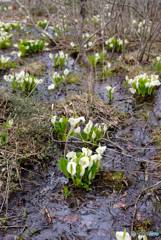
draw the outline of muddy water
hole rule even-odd
[[[105,186],[100,185],[99,176],[97,178],[98,181],[91,185],[91,190],[87,192],[83,189],[70,189],[72,193],[67,200],[62,192],[64,184],[71,185],[65,177],[58,167],[58,160],[56,156],[53,156],[54,163],[43,173],[39,175],[24,172],[22,176],[30,182],[23,181],[23,191],[15,193],[10,197],[8,214],[9,220],[6,226],[20,226],[13,229],[8,228],[9,232],[0,231],[2,239],[7,239],[8,235],[19,235],[22,230],[24,230],[23,234],[27,234],[27,228],[29,228],[29,234],[32,229],[35,229],[35,233],[29,238],[42,240],[47,239],[113,239],[113,232],[126,228],[130,233],[131,224],[134,211],[134,203],[141,192],[144,186],[152,185],[160,179],[151,175],[155,173],[150,165],[149,170],[149,177],[148,182],[145,182],[145,164],[140,165],[136,159],[140,158],[145,160],[154,157],[157,153],[153,145],[148,146],[151,149],[142,149],[150,140],[149,132],[150,124],[146,126],[144,120],[141,121],[135,118],[133,123],[128,123],[127,126],[119,130],[115,133],[111,133],[111,137],[125,150],[120,155],[120,150],[107,143],[107,149],[104,157],[102,160],[104,171],[111,170],[122,172],[128,177],[129,181],[127,185],[123,191],[116,190],[108,184]],[[161,228],[161,214],[156,210],[155,201],[156,198],[154,193],[149,191],[148,194],[143,195],[137,206],[137,219],[141,221],[145,221],[150,218],[153,223],[153,230],[156,231]],[[129,141],[125,142],[118,139],[122,138],[127,139],[124,133],[132,134],[132,136],[126,136]],[[122,154],[134,155],[132,158]],[[26,212],[26,217],[24,217],[24,208]],[[36,187],[36,183],[42,185]],[[154,237],[149,239],[159,239]]]
[[[7,230],[0,229],[0,240],[13,239],[21,234],[28,237],[34,228],[34,232],[29,238],[33,240],[58,239],[90,239],[95,240],[114,239],[113,232],[126,229],[130,232],[134,209],[134,204],[142,189],[159,181],[159,176],[155,173],[155,169],[152,161],[149,165],[148,181],[145,181],[145,163],[140,164],[137,159],[148,160],[159,154],[157,150],[153,144],[148,145],[151,139],[151,130],[161,123],[156,116],[161,114],[161,88],[152,98],[144,99],[138,98],[135,100],[131,98],[132,94],[127,91],[124,86],[125,72],[105,81],[105,83],[98,82],[98,96],[108,104],[109,100],[106,95],[106,89],[103,95],[103,89],[108,83],[117,89],[114,94],[114,104],[119,104],[118,109],[128,113],[130,118],[126,123],[109,133],[111,139],[121,147],[123,151],[110,143],[102,143],[108,147],[102,160],[104,171],[116,171],[124,173],[128,178],[130,182],[124,181],[125,189],[122,191],[117,190],[107,182],[105,185],[101,185],[99,179],[102,176],[98,176],[97,181],[91,186],[91,190],[87,192],[83,189],[75,189],[70,186],[71,194],[66,200],[62,191],[64,184],[71,185],[59,169],[57,156],[53,156],[51,162],[56,161],[42,173],[38,174],[31,168],[31,173],[23,172],[21,176],[27,180],[22,182],[23,190],[13,194],[9,198],[8,220],[6,224]],[[38,91],[36,99],[39,101],[52,102],[58,99],[65,97],[69,92],[79,94],[85,87],[85,81],[80,85],[68,85],[66,91],[66,86],[61,86],[55,91],[51,93],[47,88],[51,81],[48,72],[53,70],[53,66],[48,56],[50,52],[44,52],[41,54],[36,54],[30,57],[26,58],[26,64],[32,61],[43,61],[47,64],[47,69],[44,73],[45,77],[44,83],[38,87]],[[158,199],[155,193],[150,191],[142,196],[137,205],[136,218],[134,223],[151,219],[153,231],[157,232],[161,227],[161,213],[155,209],[161,199],[161,193],[159,189],[157,193]],[[75,59],[69,58],[69,63],[68,68],[71,73],[84,73],[84,70],[80,69],[78,64],[73,65]],[[148,122],[132,115],[138,111],[141,113],[149,111],[149,115]],[[5,217],[5,207],[1,215],[1,217]],[[8,56],[8,50],[3,52]],[[68,150],[78,150],[74,147]],[[6,86],[3,81],[0,85]],[[160,239],[152,237],[147,239]],[[95,90],[97,93],[97,84]],[[5,75],[4,71],[1,76]],[[50,51],[54,54],[56,52]]]

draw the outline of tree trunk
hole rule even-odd
[[[81,3],[80,18],[78,22],[77,31],[77,38],[79,51],[79,55],[82,61],[85,66],[87,74],[87,78],[88,90],[89,93],[93,93],[94,91],[94,73],[92,65],[87,56],[85,52],[83,38],[83,32],[85,16],[86,8],[86,1],[88,0],[81,0],[80,3]]]

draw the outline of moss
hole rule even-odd
[[[152,225],[153,227],[153,221],[152,223],[151,218],[146,219],[148,220],[142,221],[137,221],[134,225],[134,231],[139,232],[143,232],[141,233],[152,231],[153,230]]]
[[[127,188],[130,184],[130,181],[125,174],[126,173],[120,172],[116,172],[104,171],[100,171],[100,175],[96,177],[96,178],[93,182],[94,185],[102,186],[111,188],[113,190],[122,191]]]

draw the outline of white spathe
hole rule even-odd
[[[68,162],[67,166],[67,170],[72,176],[75,175],[76,171],[76,165],[78,165],[74,162]]]
[[[96,152],[101,155],[102,154],[103,154],[106,148],[106,146],[102,146],[104,147],[100,147],[96,149]]]
[[[119,240],[123,240],[123,236],[124,232],[116,232],[116,239]],[[124,240],[131,240],[131,235],[130,237],[129,233],[126,233],[125,238]]]

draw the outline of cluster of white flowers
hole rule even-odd
[[[12,35],[13,34],[9,34],[6,32],[1,28],[0,31],[0,49],[2,44],[2,47],[5,47],[10,46],[11,43],[10,42]]]
[[[62,51],[58,51],[60,52],[56,54],[55,57],[58,58],[56,57],[67,60],[68,58],[68,54],[64,54],[64,52]],[[50,53],[49,56],[50,59],[54,59],[52,58],[54,57],[52,53]]]
[[[107,9],[109,9],[109,5],[107,4],[106,3],[105,9],[109,10]]]
[[[84,48],[90,47],[94,44],[92,42],[88,42],[88,43],[84,45]]]
[[[48,22],[46,18],[45,20],[39,20],[37,23],[37,25],[43,29],[45,29],[46,26]]]
[[[96,150],[96,152],[97,154],[92,155],[92,151],[90,149],[86,148],[82,148],[82,158],[78,159],[76,155],[76,152],[70,152],[65,156],[67,157],[69,161],[67,166],[67,170],[72,176],[76,174],[76,167],[77,165],[81,166],[81,170],[80,175],[82,178],[85,172],[85,169],[88,168],[88,172],[92,167],[94,162],[97,163],[97,168],[98,168],[100,164],[100,160],[102,159],[102,155],[104,152],[106,148],[106,146],[102,146],[104,147],[98,147]],[[90,174],[88,176],[89,180],[91,179],[92,175],[91,171]]]
[[[155,86],[159,86],[161,84],[159,80],[159,75],[152,75],[148,76],[147,73],[145,73],[137,76],[133,79],[129,79],[127,75],[126,77],[126,81],[133,87],[129,89],[134,95],[140,87],[140,80],[142,81],[141,84],[142,86],[144,83],[144,87],[147,88],[154,88]]]
[[[145,20],[141,21],[137,24],[137,21],[135,19],[132,21],[132,25],[133,24],[135,28],[139,28],[137,30],[138,33],[141,33],[145,26],[146,28],[146,32],[149,33],[151,28],[151,21],[148,21],[146,27],[145,25],[146,21]]]
[[[20,50],[20,52],[18,54],[19,58],[21,56],[25,56],[27,52],[28,53],[29,52],[30,53],[34,52],[34,53],[39,51],[43,51],[45,45],[46,46],[50,43],[45,43],[44,41],[38,40],[26,40],[20,39],[20,43],[18,44],[16,44],[12,45],[16,48],[19,48]]]
[[[114,38],[110,38],[110,39],[105,41],[105,44],[108,45],[108,43],[110,47],[113,48],[115,41],[115,39]],[[118,39],[117,40],[117,44],[121,46],[122,46],[123,42],[120,38]],[[126,40],[125,38],[125,44],[129,43],[128,42],[127,38]],[[114,40],[114,44],[113,42]]]
[[[61,18],[60,20],[60,24],[56,24],[53,28],[53,26],[49,26],[50,29],[54,32],[56,37],[58,37],[58,35],[61,36],[61,32],[64,32],[65,29],[67,31],[68,29],[67,24],[64,24]]]
[[[12,11],[12,6],[7,7],[9,8],[5,7],[3,9],[5,11]],[[0,10],[2,10],[2,8],[0,5]]]
[[[54,83],[48,86],[48,90],[54,90],[54,89],[57,84],[56,83],[58,82],[57,79],[64,80],[65,80],[66,76],[69,74],[69,70],[67,69],[64,70],[64,75],[60,76],[60,74],[56,72],[53,72],[52,78],[54,81]]]
[[[29,44],[29,46],[33,47],[34,45],[37,46],[44,41],[36,40],[24,40],[20,39],[20,43],[23,43],[24,41]],[[49,45],[49,43],[45,43],[45,46]],[[14,46],[17,47],[19,46],[15,44]]]
[[[5,75],[4,78],[5,81],[12,83],[12,82],[16,82],[22,86],[25,80],[26,81],[30,83],[32,83],[33,79],[34,78],[31,78],[29,74],[24,72],[24,71],[19,72],[21,73],[15,73],[14,75],[8,74],[10,75]],[[38,80],[35,76],[34,81],[34,83],[37,85],[41,84],[43,81],[42,79]]]
[[[73,117],[68,119],[69,124],[70,123],[72,130],[73,131],[77,134],[81,134],[81,129],[82,128],[78,127],[75,129],[74,129],[79,122],[82,121],[83,123],[85,122],[85,118],[82,116],[83,117],[73,118]],[[91,131],[93,126],[93,123],[90,119],[89,121],[85,126],[83,130],[83,132],[87,134],[88,136]],[[107,125],[104,123],[103,123],[100,125],[97,124],[99,123],[95,124],[94,128],[97,127],[98,131],[101,132],[102,130],[101,125],[103,128],[103,135],[105,135],[107,131]],[[52,122],[55,127],[55,123],[57,116],[52,116],[51,122]],[[95,139],[96,138],[96,134],[93,130],[92,137],[92,139]],[[59,121],[60,122],[62,121],[62,117]]]
[[[95,21],[93,22],[98,23],[100,20],[100,15],[94,15],[92,19],[92,21]]]
[[[45,20],[39,20],[37,23],[37,24],[42,23],[47,23],[48,22],[46,18]]]
[[[0,22],[0,29],[5,30],[3,31],[8,31],[12,29],[13,28],[17,28],[21,29],[21,24],[17,22],[14,20],[11,22],[6,22],[8,23],[1,21]]]
[[[115,38],[111,38],[107,40],[106,39],[105,43],[107,47],[109,50],[113,50],[113,49],[115,45],[115,50],[118,51],[122,50],[123,40],[122,41],[119,37],[116,42]],[[126,38],[124,42],[125,44],[125,46],[128,42],[128,41]]]

